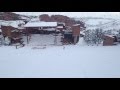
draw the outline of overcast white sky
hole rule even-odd
[[[15,13],[27,15],[35,15],[48,14],[50,15],[57,14],[65,15],[71,17],[102,17],[100,16],[104,17],[102,16],[109,17],[120,17],[120,12],[15,12]]]

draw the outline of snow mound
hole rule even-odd
[[[81,38],[80,36],[79,41],[77,44],[77,45],[82,46],[86,46],[87,45],[84,40],[82,36]]]

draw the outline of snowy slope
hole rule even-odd
[[[105,18],[103,17],[115,18],[119,18],[120,14],[119,12],[13,12],[15,13],[25,15],[36,15],[37,16],[43,14],[56,15],[65,15],[71,17],[78,17],[76,18],[85,17],[101,17]]]
[[[90,19],[86,21],[85,20],[86,25],[97,25],[107,23],[112,21],[114,20],[108,19]]]
[[[89,18],[91,17],[87,18],[83,17],[85,18],[78,18],[75,20],[82,20],[85,24],[86,30],[91,30],[100,29],[104,30],[102,31],[105,32],[109,30],[111,30],[112,34],[116,34],[114,35],[118,34],[118,33],[120,29],[120,19],[110,18],[92,18],[94,17]]]

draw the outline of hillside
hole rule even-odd
[[[66,26],[72,26],[74,24],[80,24],[82,28],[83,26],[84,28],[84,23],[80,20],[81,21],[76,21],[76,20],[67,16],[61,15],[53,15],[49,16],[48,14],[43,14],[39,16],[40,20],[42,21],[51,22],[55,22],[53,21],[58,22],[62,22],[66,24]]]
[[[9,12],[0,12],[0,20],[25,20],[31,18],[29,17],[24,15],[20,15],[15,13]]]
[[[58,22],[63,22],[67,25],[65,26],[72,26],[74,24],[81,24],[82,27],[84,27],[84,23],[81,21],[77,21],[74,19],[67,16],[61,15],[54,15],[50,16],[47,14],[43,14],[39,16],[39,19],[42,21],[51,22],[55,22],[53,21]],[[32,19],[36,19],[38,16],[31,15],[27,15],[17,14],[14,12],[0,12],[0,20],[28,20],[28,21]]]

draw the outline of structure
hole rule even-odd
[[[26,28],[27,42],[28,43],[29,43],[31,34],[44,34],[54,32],[56,35],[57,29],[57,22],[44,22],[39,21],[35,22],[28,22],[24,27]]]
[[[116,45],[117,40],[116,36],[112,35],[105,35],[104,37],[103,46],[109,46]]]
[[[65,44],[75,44],[79,41],[80,33],[80,24],[76,24],[72,26],[72,28],[69,27],[68,29],[64,31],[64,35],[63,42]]]
[[[1,26],[2,34],[4,38],[4,40],[6,40],[6,37],[9,41],[8,45],[9,44],[10,45],[11,44],[20,43],[20,45],[23,43],[22,38],[22,33],[23,27],[22,27],[24,23],[25,22],[19,21],[4,21]],[[5,41],[4,41],[4,42],[5,42]]]

